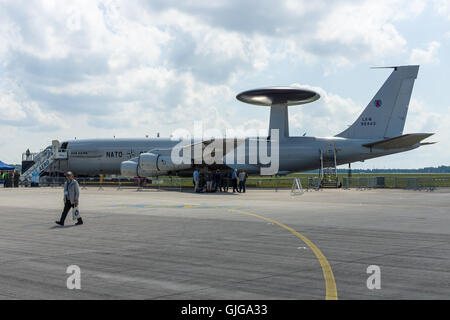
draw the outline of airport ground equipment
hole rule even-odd
[[[20,183],[23,185],[27,185],[31,184],[32,179],[33,175],[40,176],[45,170],[49,168],[52,163],[57,160],[62,160],[67,159],[67,151],[63,149],[60,149],[59,141],[53,139],[52,145],[48,147],[39,153],[35,154],[27,153],[23,155],[23,159],[29,163],[34,162],[29,168],[24,171],[20,177]]]
[[[320,186],[323,188],[338,188],[339,184],[337,169],[337,153],[336,146],[335,142],[333,143],[326,143],[325,149],[319,151],[320,155],[320,169],[319,173],[320,177]]]
[[[308,178],[308,189],[320,190],[320,181],[319,177],[312,177]]]
[[[301,182],[299,178],[294,178],[291,189],[291,195],[293,196],[298,195],[302,195],[304,192]]]

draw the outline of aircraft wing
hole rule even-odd
[[[366,144],[362,146],[372,148],[379,149],[393,149],[406,148],[414,145],[429,137],[435,133],[413,133],[411,134],[407,134],[387,139]],[[432,144],[436,142],[429,142],[427,143],[421,143],[421,145]]]

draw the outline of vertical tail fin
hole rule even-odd
[[[355,122],[348,128],[336,136],[347,138],[371,138],[384,139],[402,135],[414,82],[418,73],[419,65],[413,65],[411,66],[403,66],[393,67],[394,70]]]

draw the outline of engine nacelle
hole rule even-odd
[[[191,166],[191,164],[174,164],[170,156],[165,156],[157,154],[151,153],[142,153],[139,157],[139,168],[144,171],[154,171],[159,173],[164,172],[175,171],[189,169]]]
[[[126,177],[137,177],[138,175],[138,166],[137,162],[130,160],[126,161],[121,162],[120,171],[121,172],[121,176]]]

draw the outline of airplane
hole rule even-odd
[[[289,136],[288,106],[312,103],[321,97],[315,91],[288,87],[273,87],[246,91],[237,95],[237,99],[243,102],[270,107],[269,136],[265,137],[268,149],[274,142],[270,132],[278,132],[278,166],[273,174],[283,174],[321,169],[327,166],[336,166],[408,151],[435,142],[421,142],[434,133],[403,133],[405,123],[413,87],[419,69],[418,65],[390,67],[393,71],[353,124],[341,132],[331,137]],[[155,177],[165,175],[189,176],[197,168],[213,167],[225,170],[244,169],[250,174],[260,174],[267,164],[261,164],[257,158],[256,163],[249,163],[249,153],[252,137],[233,141],[231,149],[227,150],[223,146],[224,156],[222,162],[206,165],[204,161],[191,157],[190,162],[174,163],[171,158],[171,153],[180,143],[181,139],[157,138],[136,139],[103,139],[71,140],[46,148],[48,154],[53,154],[49,162],[40,166],[40,171],[63,172],[70,170],[77,176],[116,175],[124,177]],[[237,152],[239,146],[245,147],[245,163],[238,163],[235,156],[230,162],[224,155]],[[210,138],[184,145],[183,149],[200,147],[203,151],[213,142]]]

